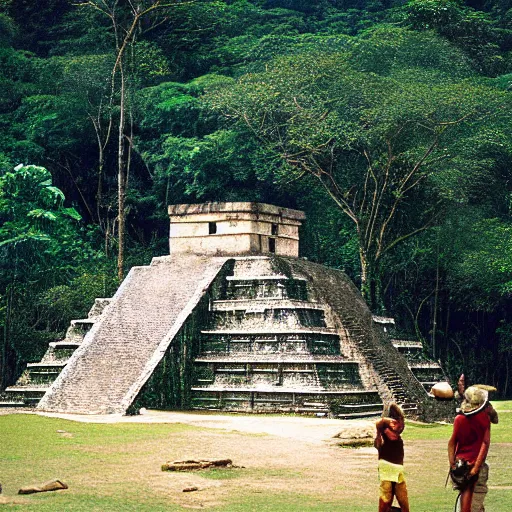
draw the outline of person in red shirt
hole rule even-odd
[[[461,466],[467,468],[466,478],[460,480],[452,475],[452,480],[454,484],[454,488],[460,491],[461,512],[471,512],[474,490],[477,483],[480,471],[485,462],[490,443],[490,416],[487,411],[488,405],[488,393],[484,390],[473,386],[466,389],[464,393],[464,399],[461,405],[461,414],[457,415],[454,422],[452,435],[448,444],[448,455],[451,471]]]

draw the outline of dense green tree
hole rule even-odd
[[[66,284],[82,271],[84,262],[101,261],[101,256],[91,249],[83,242],[78,223],[80,217],[74,208],[64,207],[64,194],[52,182],[49,172],[42,167],[20,165],[10,171],[5,171],[0,174],[0,288],[0,323],[2,330],[2,344],[0,369],[3,386],[13,380],[20,363],[42,348],[42,343],[55,336],[55,321],[43,315],[38,304],[42,295],[54,286]]]
[[[37,2],[37,7],[29,0],[0,0],[0,10],[9,16],[19,26],[18,44],[24,48],[40,55],[47,55],[51,50],[51,46],[54,41],[58,39],[59,35],[55,28],[63,17],[72,7],[72,3],[67,0],[42,0]]]
[[[512,44],[512,30],[508,27],[501,27],[499,21],[494,20],[488,13],[465,6],[459,0],[411,0],[404,8],[406,23],[416,30],[433,30],[454,43],[471,58],[477,70],[491,76],[495,76],[510,71],[510,64],[501,52],[510,48]]]
[[[354,223],[358,237],[363,291],[375,308],[380,305],[380,266],[382,258],[399,243],[436,223],[438,208],[434,196],[416,209],[414,222],[409,222],[402,213],[402,206],[413,198],[416,188],[426,186],[431,176],[451,167],[449,163],[456,155],[450,151],[463,149],[459,141],[477,120],[503,110],[508,98],[494,90],[466,80],[457,82],[457,67],[453,76],[442,76],[442,67],[429,74],[415,70],[388,68],[399,45],[413,63],[419,36],[395,29],[391,56],[375,51],[368,64],[364,64],[369,52],[359,52],[360,46],[351,54],[316,54],[277,60],[266,72],[244,76],[238,81],[215,92],[209,97],[213,107],[245,127],[282,161],[281,179],[299,178],[306,174],[314,176],[334,202]],[[376,69],[382,76],[356,70],[355,66]],[[386,43],[379,39],[374,48],[380,50]],[[445,57],[445,53],[434,56],[439,64]],[[432,37],[423,38],[423,46],[432,42]],[[442,47],[440,43],[430,48],[438,50]]]

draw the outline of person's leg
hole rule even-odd
[[[478,479],[475,486],[474,491],[471,508],[471,512],[485,512],[484,502],[488,489],[487,484],[489,467],[485,462],[481,468],[479,472]]]
[[[400,506],[402,512],[410,512],[409,505],[407,487],[405,480],[401,482],[396,484],[395,489],[395,494],[398,502]]]
[[[461,512],[471,512],[471,507],[474,490],[475,482],[470,484],[462,491],[460,496]]]
[[[378,512],[389,512],[391,508],[393,497],[393,483],[390,481],[381,481],[379,491],[379,507]]]

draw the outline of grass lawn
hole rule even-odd
[[[138,423],[90,424],[26,414],[0,415],[0,480],[4,489],[0,504],[9,510],[50,512],[69,511],[173,511],[195,509],[238,512],[255,511],[306,511],[368,512],[376,510],[377,491],[376,454],[373,448],[347,449],[328,444],[315,445],[297,440],[229,431],[193,427],[180,424],[142,424]],[[437,512],[453,510],[456,493],[444,487],[447,471],[446,444],[451,432],[451,425],[427,425],[408,422],[404,435],[411,510],[415,512]],[[486,512],[506,512],[512,509],[512,401],[493,402],[500,414],[500,424],[492,426],[492,443],[488,459],[491,469]],[[244,468],[188,473],[161,472],[160,467],[164,462],[189,457],[229,457]],[[53,479],[60,478],[70,486],[68,490],[22,496],[16,494],[20,487]],[[183,492],[184,487],[199,487],[197,492]]]

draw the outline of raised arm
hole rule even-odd
[[[470,472],[470,476],[474,476],[474,475],[478,474],[482,464],[484,463],[489,449],[490,443],[490,425],[486,430],[480,449],[479,453],[475,462]]]
[[[486,411],[489,417],[490,421],[494,424],[498,424],[499,420],[497,411],[494,409],[490,402],[488,402],[488,404],[486,408]]]

